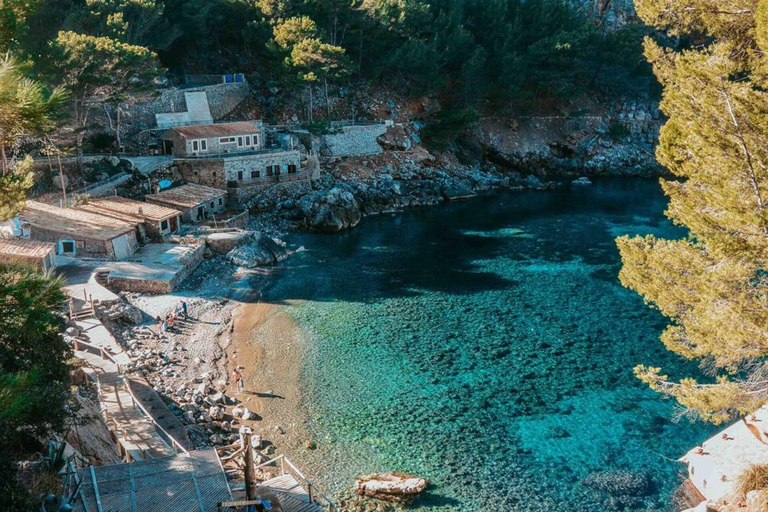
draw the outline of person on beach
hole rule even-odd
[[[242,394],[244,390],[244,379],[239,367],[236,367],[233,372],[233,376],[239,393]]]
[[[184,320],[187,320],[188,318],[188,307],[186,302],[182,300],[181,304]]]

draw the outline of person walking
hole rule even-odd
[[[188,318],[188,307],[186,302],[182,300],[181,305],[182,309],[184,318],[184,320],[187,320]]]
[[[233,372],[233,376],[236,384],[237,385],[238,393],[242,394],[244,390],[244,381],[243,376],[240,370],[240,367],[236,367]]]

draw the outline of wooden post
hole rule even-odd
[[[281,476],[285,475],[285,467],[284,458],[283,456],[280,460],[281,468]]]
[[[311,483],[309,483],[308,486],[308,493],[309,503],[313,503],[312,488],[313,487]]]
[[[249,428],[249,431],[241,433],[241,438],[243,442],[245,467],[244,470],[245,484],[246,498],[249,500],[253,500],[256,494],[252,491],[251,484],[255,479],[254,459],[251,441],[251,433]]]

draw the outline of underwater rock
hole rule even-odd
[[[385,501],[399,503],[407,503],[412,500],[415,496],[424,491],[428,485],[428,481],[422,478],[416,477],[400,472],[390,472],[386,473],[381,473],[365,475],[356,479],[354,490],[357,494],[374,498]]]
[[[583,485],[608,494],[612,496],[629,496],[634,497],[647,496],[653,493],[654,483],[649,473],[639,471],[613,470],[593,473],[586,477],[582,482]]]

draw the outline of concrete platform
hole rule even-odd
[[[107,279],[109,286],[125,291],[148,293],[170,293],[199,265],[203,258],[204,245],[147,244],[127,260],[111,263],[106,267],[109,271]]]

